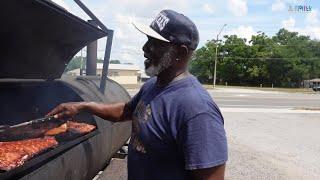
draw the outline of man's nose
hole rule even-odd
[[[144,45],[142,49],[144,52],[148,52],[148,40]]]
[[[153,51],[154,49],[154,47],[151,41],[149,39],[144,45],[142,49],[144,50],[142,51],[149,53]]]

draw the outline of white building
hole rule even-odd
[[[146,82],[149,78],[150,80],[150,76],[148,76],[145,72],[145,70],[141,70],[138,72],[140,75],[138,79],[139,79],[139,82]]]
[[[137,65],[127,64],[109,64],[108,77],[113,80],[119,83],[120,84],[137,84],[138,82],[138,77],[141,75],[138,73],[140,70],[140,69]],[[102,73],[103,64],[102,63],[98,63],[97,66],[97,75],[101,75]]]
[[[140,79],[140,69],[137,65],[129,64],[109,64],[108,77],[113,80],[119,83],[120,84],[138,84],[138,79]],[[100,76],[101,76],[103,67],[103,63],[97,63],[97,75]],[[76,75],[80,75],[80,69],[74,69],[74,70],[67,72],[67,74]]]

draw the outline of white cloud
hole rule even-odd
[[[305,28],[301,29],[297,29],[298,32],[304,35],[308,35],[309,36],[313,39],[315,39],[320,40],[320,26],[306,26]]]
[[[247,1],[245,0],[228,0],[228,8],[231,13],[236,16],[243,16],[247,14],[248,12]]]
[[[103,2],[95,3],[88,0],[84,0],[84,2],[107,27],[114,30],[113,44],[112,46],[111,59],[117,59],[123,62],[129,62],[137,64],[143,67],[143,62],[144,60],[142,48],[147,39],[145,35],[136,30],[131,23],[134,22],[138,22],[146,24],[150,24],[153,19],[161,10],[166,9],[172,9],[182,13],[188,12],[188,8],[192,6],[187,0],[178,0],[174,1],[170,0],[157,1],[147,0],[138,0],[134,1],[130,0],[119,0],[115,1],[109,0],[103,0]],[[101,49],[104,49],[105,40],[99,40],[98,47],[101,43]],[[103,57],[103,53],[98,53],[99,57]]]
[[[286,5],[284,1],[280,0],[276,0],[272,5],[271,10],[274,12],[279,11],[283,11],[286,7]]]
[[[320,40],[320,18],[318,9],[315,9],[306,15],[306,17],[305,21],[307,25],[305,28],[301,29],[301,33],[307,35],[308,35],[312,38],[314,38]]]
[[[117,59],[118,59],[122,62],[129,62],[141,65],[144,59],[143,57],[143,53],[142,49],[141,49],[146,40],[146,36],[134,28],[134,26],[130,23],[135,22],[139,22],[150,23],[150,20],[149,20],[145,18],[139,18],[134,15],[130,14],[116,13],[113,16],[116,23],[115,33],[114,40],[114,45],[112,51],[112,58]]]
[[[315,39],[320,40],[320,26],[307,26],[302,28],[300,27],[294,27],[287,30],[289,30],[294,32],[298,32],[301,35],[310,36],[311,39]]]
[[[294,18],[290,17],[289,19],[285,20],[282,21],[282,26],[286,29],[290,30],[294,28],[296,22]]]
[[[204,43],[209,39],[215,38],[222,25],[226,23],[228,24],[219,37],[221,39],[224,34],[236,34],[240,37],[250,40],[252,35],[256,35],[257,30],[273,32],[274,28],[278,27],[276,24],[282,23],[283,26],[290,27],[298,32],[302,34],[309,35],[313,38],[320,38],[320,25],[312,25],[319,22],[319,11],[308,13],[305,20],[306,27],[298,29],[296,26],[300,25],[297,20],[283,19],[277,16],[273,16],[271,11],[267,11],[254,15],[248,14],[248,4],[251,7],[256,7],[256,4],[266,4],[271,5],[274,1],[273,10],[277,11],[285,8],[292,0],[275,0],[271,1],[263,0],[252,1],[244,0],[220,0],[216,1],[176,0],[175,1],[169,0],[158,1],[150,0],[99,0],[95,1],[89,0],[82,0],[107,27],[114,30],[114,35],[111,55],[111,59],[118,59],[123,62],[131,62],[140,65],[142,68],[144,59],[143,54],[142,47],[146,41],[146,36],[138,31],[132,26],[131,21],[137,21],[149,24],[159,11],[163,9],[172,9],[185,14],[197,24],[200,34],[200,42]],[[89,19],[81,9],[71,0],[54,0],[55,2],[68,9],[70,7],[74,14],[86,20]],[[98,44],[99,51],[98,56],[103,58],[103,50],[105,47],[105,39],[101,39]],[[245,16],[245,18],[235,18],[229,14],[236,16]],[[213,12],[214,16],[207,16]],[[264,7],[269,8],[267,5]]]
[[[117,12],[114,16],[114,20],[116,21],[117,26],[115,29],[115,37],[119,39],[124,40],[130,38],[133,33],[137,33],[135,32],[137,31],[133,32],[133,25],[130,23],[135,22],[135,18],[136,19],[134,15],[125,15],[118,13]]]
[[[228,35],[234,35],[234,34],[238,36],[239,37],[248,39],[247,40],[248,43],[251,39],[252,35],[257,35],[257,34],[256,30],[255,32],[252,26],[248,26],[240,25],[240,26],[227,32]]]
[[[52,0],[53,2],[61,6],[67,10],[70,11],[70,7],[66,4],[64,0]]]
[[[307,14],[305,21],[309,23],[307,26],[303,27],[298,27],[297,28],[295,19],[291,17],[289,19],[285,20],[282,21],[282,26],[286,29],[290,31],[297,32],[301,35],[311,36],[311,39],[316,39],[320,40],[320,25],[318,19],[310,19],[310,17],[316,17],[318,16],[314,14],[309,16]]]
[[[268,0],[256,0],[252,1],[253,4],[258,5],[266,5],[270,3],[270,1]]]
[[[189,7],[193,5],[187,1],[189,0],[174,0],[176,1],[168,0],[157,1],[149,0],[119,0],[115,1],[106,1],[106,3],[100,3],[98,7],[97,7],[101,13],[107,14],[111,12],[115,13],[119,12],[127,14],[134,14],[138,17],[141,17],[148,18],[156,16],[161,10],[166,9],[172,9],[178,12],[184,13],[188,8]]]
[[[309,13],[306,15],[306,23],[309,25],[315,25],[319,23],[320,22],[319,17],[318,11],[319,10],[315,9],[313,10]]]
[[[213,6],[210,4],[206,3],[202,5],[202,8],[204,12],[209,14],[213,14],[215,10]]]

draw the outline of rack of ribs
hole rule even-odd
[[[67,121],[67,122],[63,124],[58,127],[49,130],[44,134],[47,136],[54,136],[59,134],[64,133],[68,131],[74,133],[80,134],[84,134],[88,133],[92,131],[96,128],[96,126],[84,123],[81,123],[73,121]]]
[[[54,147],[58,145],[58,143],[54,137],[45,137],[43,138],[39,138],[24,140],[18,141],[4,142],[0,142],[0,169],[6,171],[8,171],[24,164],[24,162],[36,155],[50,148]]]
[[[74,133],[84,134],[88,133],[92,131],[96,128],[96,126],[84,123],[80,123],[73,121],[67,121],[67,125],[68,131],[70,131]]]
[[[51,129],[46,132],[45,133],[46,136],[54,136],[58,134],[63,133],[67,131],[67,123],[64,123],[58,127]]]

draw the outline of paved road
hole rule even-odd
[[[292,108],[296,108],[307,107],[311,108],[318,107],[320,108],[320,93],[309,94],[295,93],[269,92],[271,91],[246,90],[244,89],[220,89],[216,90],[209,90],[209,92],[215,100],[220,107],[227,107],[250,108],[285,108],[283,109]]]
[[[311,94],[293,93],[272,92],[244,89],[236,89],[227,88],[208,91],[215,100],[221,109],[225,119],[225,128],[228,136],[229,154],[229,160],[227,164],[226,175],[226,179],[238,179],[242,180],[253,179],[257,180],[264,179],[272,180],[297,179],[320,179],[320,135],[319,131],[320,123],[320,111],[294,110],[297,108],[320,108],[320,93]],[[138,90],[128,90],[131,95],[135,94]]]
[[[309,94],[295,93],[285,93],[281,92],[265,91],[246,89],[221,88],[220,88],[215,90],[207,90],[211,95],[219,106],[223,108],[227,107],[234,108],[269,108],[276,109],[280,108],[282,109],[303,108],[301,107],[310,108],[320,108],[320,93]],[[139,90],[135,89],[128,90],[129,94],[133,96]]]
[[[281,179],[320,179],[320,138],[319,134],[320,118],[320,113],[284,113],[242,112],[223,112],[225,120],[225,127],[228,135],[229,153],[229,161],[227,165],[227,179],[272,179],[276,180]]]

